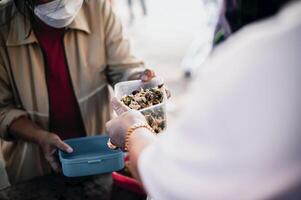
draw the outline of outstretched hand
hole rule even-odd
[[[129,127],[135,124],[140,123],[147,123],[146,119],[145,118],[139,111],[133,110],[132,110],[126,106],[116,98],[114,97],[111,101],[113,109],[114,109],[118,116],[118,117],[113,119],[106,123],[106,127],[107,133],[108,133],[112,143],[124,150],[124,146],[125,136]]]

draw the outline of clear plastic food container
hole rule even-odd
[[[166,127],[166,102],[167,98],[165,92],[163,92],[163,99],[162,103],[139,110],[146,118],[150,126],[158,133],[165,129]],[[164,83],[163,79],[159,77],[154,77],[151,81],[147,82],[143,82],[140,80],[129,81],[117,83],[115,86],[115,95],[118,100],[120,100],[126,95],[130,95],[134,91],[142,89],[140,88],[147,89],[148,89],[156,87],[160,85],[165,84]]]

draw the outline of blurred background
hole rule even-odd
[[[170,121],[178,114],[186,93],[190,81],[189,74],[190,70],[183,64],[183,60],[192,57],[189,52],[197,38],[202,36],[202,19],[204,19],[203,5],[201,0],[142,0],[112,0],[112,4],[114,9],[124,26],[126,36],[129,38],[134,55],[143,60],[147,67],[154,69],[158,76],[162,76],[172,93],[172,98],[169,102],[167,108]]]

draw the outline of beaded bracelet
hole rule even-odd
[[[134,126],[129,127],[125,137],[125,151],[128,151],[129,147],[129,139],[131,135],[136,129],[141,128],[145,128],[147,129],[154,134],[155,134],[155,132],[148,124],[144,123],[138,123],[136,124],[132,125]]]

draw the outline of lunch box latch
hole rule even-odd
[[[90,160],[89,159],[88,164],[94,164],[99,163],[103,160],[100,159],[96,159],[98,160]]]

